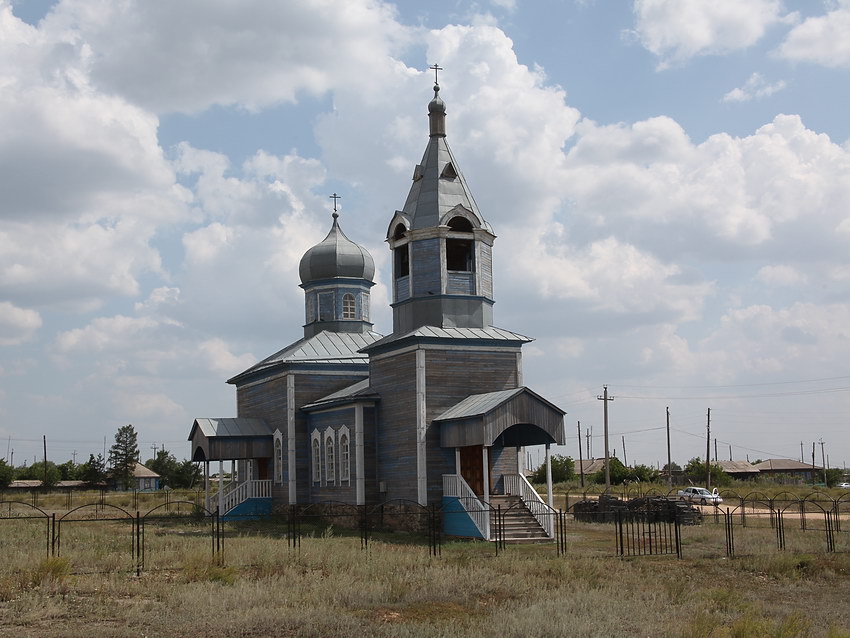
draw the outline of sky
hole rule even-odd
[[[850,454],[850,0],[634,0],[436,0],[425,3],[360,0],[268,1],[0,0],[0,456],[18,465],[41,458],[44,435],[50,461],[82,460],[110,445],[119,426],[134,424],[144,459],[162,444],[179,458],[190,455],[186,438],[194,418],[236,416],[235,391],[225,380],[302,336],[303,296],[296,277],[299,258],[330,229],[331,193],[340,193],[342,229],[371,252],[378,266],[371,308],[377,332],[391,332],[386,226],[404,201],[426,142],[434,63],[439,63],[449,142],[483,215],[494,228],[495,325],[535,338],[524,349],[524,383],[566,410],[567,446],[554,451],[578,457],[577,430],[589,431],[593,457],[604,454],[602,385],[609,385],[609,450],[630,463],[666,463],[665,409],[669,407],[673,461],[706,456],[707,410],[718,459],[801,458],[811,461],[812,443],[840,467]]]

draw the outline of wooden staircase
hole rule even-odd
[[[513,544],[552,542],[542,527],[519,496],[507,495],[490,495],[490,506],[495,510],[501,509],[504,532],[504,542]],[[496,512],[491,510],[491,530],[496,531]]]

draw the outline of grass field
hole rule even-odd
[[[567,636],[784,637],[823,636],[850,637],[850,549],[843,539],[842,553],[825,554],[821,532],[789,529],[785,552],[776,551],[774,531],[766,527],[736,530],[737,559],[724,559],[724,529],[711,523],[683,529],[683,561],[668,556],[621,559],[614,556],[614,531],[610,525],[570,523],[568,555],[557,557],[553,546],[512,546],[497,556],[489,543],[447,542],[440,557],[429,557],[426,540],[403,534],[377,536],[361,551],[359,538],[323,527],[302,540],[300,551],[289,550],[280,525],[261,523],[229,524],[222,564],[211,561],[209,527],[203,523],[150,525],[146,530],[146,570],[136,578],[130,549],[129,526],[123,522],[78,522],[64,530],[61,556],[47,559],[42,521],[0,521],[0,636],[221,636],[461,636],[504,637]]]

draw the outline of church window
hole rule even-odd
[[[306,323],[313,323],[316,319],[316,294],[308,294],[306,300]]]
[[[313,438],[312,445],[313,482],[318,484],[321,480],[321,457],[320,444],[318,438]]]
[[[334,303],[334,292],[323,292],[318,294],[318,309],[319,321],[333,321],[335,318]]]
[[[460,239],[452,239],[450,238],[446,240],[446,264],[447,270],[452,271],[472,272],[474,269],[474,245],[472,240]]]
[[[349,437],[347,433],[342,433],[340,437],[340,480],[350,482],[350,454]]]
[[[394,249],[395,269],[395,274],[396,278],[405,277],[409,275],[409,257],[408,246],[407,244]]]
[[[441,174],[441,178],[446,179],[454,179],[458,176],[453,164],[450,162],[445,165],[445,166]]]
[[[473,227],[471,223],[466,217],[457,216],[450,219],[447,225],[450,229],[457,232],[473,232]]]
[[[395,228],[393,234],[393,239],[397,240],[402,238],[406,231],[406,227],[402,224],[398,224]]]
[[[275,452],[274,463],[275,461],[274,471],[275,483],[280,484],[282,483],[283,468],[282,455],[282,440],[278,433],[274,440],[274,448]]]
[[[325,468],[326,484],[330,484],[335,483],[336,479],[335,464],[335,454],[334,437],[332,431],[326,435],[325,445],[326,449],[325,460]]]
[[[356,307],[355,298],[353,294],[347,293],[343,295],[342,303],[343,309],[343,319],[356,319]]]

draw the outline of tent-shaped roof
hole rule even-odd
[[[441,447],[461,447],[473,445],[493,445],[500,437],[504,446],[531,445],[546,443],[564,444],[565,440],[563,428],[563,417],[565,412],[528,388],[521,387],[495,392],[471,395],[445,411],[433,421],[440,424]]]

